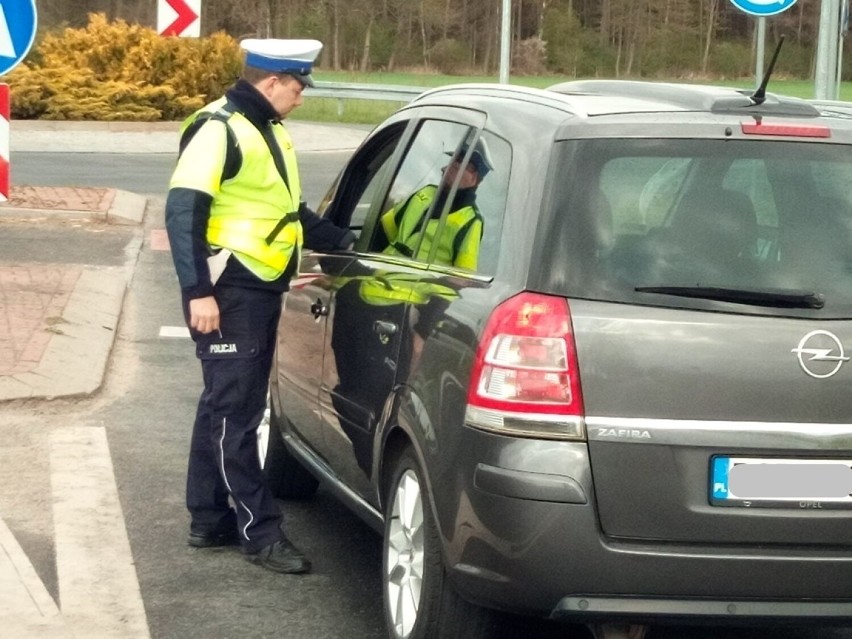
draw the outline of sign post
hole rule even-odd
[[[201,0],[158,0],[157,31],[161,36],[200,37]]]
[[[837,63],[840,47],[840,35],[839,31],[840,23],[840,6],[838,0],[821,0],[820,15],[816,60],[815,81],[815,98],[820,99],[835,99],[837,95],[837,84],[839,79],[837,72]]]
[[[7,202],[10,196],[10,93],[8,84],[0,84],[0,202]]]
[[[35,38],[37,19],[35,0],[0,0],[0,76],[8,72],[20,63],[28,53]],[[8,84],[0,84],[0,202],[8,201],[10,192],[10,94]]]
[[[778,14],[788,9],[795,4],[796,0],[730,0],[732,4],[742,11],[757,18],[756,41],[756,86],[760,85],[764,71],[765,37],[766,26],[765,17]]]
[[[759,87],[761,83],[765,64],[764,60],[765,56],[766,17],[757,17],[757,24],[756,49],[755,80],[755,87]]]
[[[511,0],[503,0],[502,7],[501,36],[499,82],[506,85],[509,81],[509,76],[511,65]]]

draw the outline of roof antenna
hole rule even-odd
[[[766,89],[777,59],[784,41],[785,36],[781,35],[771,60],[760,85],[751,97],[751,99],[754,105],[760,105],[764,103],[766,99]]]

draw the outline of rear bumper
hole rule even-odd
[[[486,606],[545,617],[578,620],[620,616],[633,619],[715,619],[723,623],[751,620],[787,621],[806,620],[848,621],[852,614],[852,547],[838,546],[744,544],[735,539],[720,539],[718,544],[674,543],[651,539],[616,540],[602,535],[595,500],[588,449],[584,443],[534,441],[469,432],[458,450],[463,452],[447,460],[446,470],[455,474],[460,490],[433,493],[448,569],[461,596]]]
[[[562,599],[551,613],[551,619],[574,621],[580,618],[602,618],[611,619],[621,617],[637,620],[661,618],[686,621],[707,619],[734,624],[739,620],[795,623],[803,620],[833,622],[848,622],[852,605],[852,600],[824,602],[808,601],[763,601],[708,599],[704,600],[691,600],[631,597],[586,597],[570,596]]]

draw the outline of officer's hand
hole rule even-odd
[[[189,303],[190,319],[190,327],[199,332],[205,334],[219,330],[220,324],[219,307],[214,296],[191,299]]]

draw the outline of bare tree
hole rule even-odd
[[[718,16],[718,10],[719,0],[705,0],[706,22],[706,28],[704,40],[704,46],[701,64],[701,71],[703,75],[707,73],[710,49]]]

